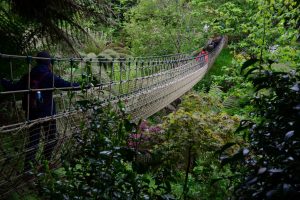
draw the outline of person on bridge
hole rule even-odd
[[[33,67],[29,74],[24,75],[18,82],[14,83],[11,81],[5,79],[1,79],[1,83],[5,89],[9,91],[26,90],[30,87],[30,89],[35,89],[35,90],[24,93],[22,101],[22,106],[27,117],[31,120],[56,115],[56,108],[55,103],[53,100],[53,86],[56,88],[72,87],[72,88],[81,86],[77,83],[73,83],[66,81],[52,73],[51,55],[46,51],[41,51],[36,56],[45,59],[36,59],[37,65]],[[37,152],[41,135],[41,128],[43,128],[45,136],[45,143],[43,151],[44,159],[49,160],[51,159],[52,154],[57,142],[57,136],[56,119],[50,119],[50,120],[40,123],[39,122],[29,128],[29,138],[25,150],[24,172],[25,172],[31,169],[31,162],[33,166],[36,162],[36,152]],[[43,89],[40,91],[36,89]]]
[[[198,55],[196,59],[196,61],[205,61],[207,64],[208,60],[208,52],[204,49],[202,49],[202,50]]]

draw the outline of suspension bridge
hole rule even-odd
[[[213,64],[226,42],[226,36],[222,38],[216,47],[208,53],[208,60],[203,57],[196,60],[194,55],[181,54],[152,57],[141,57],[116,59],[94,58],[51,58],[54,74],[58,75],[71,82],[75,82],[81,79],[90,87],[83,88],[84,93],[78,88],[73,87],[61,88],[56,88],[54,82],[51,88],[36,89],[30,88],[30,83],[27,89],[14,91],[4,91],[0,92],[0,108],[1,112],[0,121],[0,196],[11,191],[16,189],[16,184],[22,175],[24,166],[24,157],[33,150],[25,146],[28,141],[28,133],[32,128],[39,127],[39,124],[55,120],[56,122],[58,142],[55,146],[53,155],[60,155],[61,148],[72,148],[65,143],[71,139],[73,134],[78,126],[78,122],[82,117],[82,110],[77,106],[79,102],[85,99],[96,100],[103,106],[110,104],[115,104],[120,101],[124,103],[125,112],[131,115],[131,119],[135,122],[141,119],[145,119],[168,105],[188,91],[198,82],[199,82]],[[56,104],[56,113],[51,116],[30,120],[29,115],[29,109],[22,110],[21,96],[27,95],[34,90],[53,91],[53,99]],[[41,59],[36,57],[12,55],[0,54],[1,63],[6,63],[10,71],[10,79],[17,79],[16,72],[20,65],[29,73],[33,67],[36,59]],[[44,138],[36,144],[41,148],[52,142]],[[53,157],[52,162],[59,162],[57,156]],[[41,134],[45,136],[45,127]]]

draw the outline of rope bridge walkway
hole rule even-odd
[[[222,37],[218,45],[208,53],[208,61],[204,56],[198,59],[190,55],[181,54],[155,57],[141,57],[122,59],[84,58],[59,58],[51,59],[53,73],[72,83],[83,79],[85,85],[91,85],[84,88],[84,93],[77,87],[55,87],[53,80],[52,87],[36,89],[30,88],[30,83],[26,89],[0,92],[0,196],[16,189],[17,183],[25,171],[24,160],[29,159],[34,160],[40,160],[42,156],[47,157],[47,153],[54,156],[50,162],[59,163],[58,156],[62,148],[72,148],[66,141],[70,140],[78,125],[78,121],[83,118],[77,102],[86,99],[97,99],[103,106],[116,103],[120,101],[124,102],[125,111],[132,116],[132,122],[141,119],[145,119],[165,107],[191,89],[207,72],[226,43],[226,38]],[[51,116],[33,119],[30,117],[29,100],[29,93],[51,91],[53,95],[53,101],[56,105],[56,113],[52,104]],[[0,61],[6,64],[10,69],[12,79],[17,79],[15,71],[26,68],[28,75],[37,60],[42,58],[35,57],[0,54]],[[21,100],[23,96],[27,97],[27,104],[25,110]],[[33,143],[28,146],[28,140]],[[30,74],[27,79],[30,80]]]

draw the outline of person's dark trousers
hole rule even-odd
[[[57,137],[56,120],[52,120],[46,122],[40,123],[32,126],[29,130],[29,136],[25,151],[24,172],[28,171],[32,168],[31,165],[35,165],[36,163],[36,154],[38,150],[41,134],[41,128],[43,128],[45,136],[43,155],[45,160],[51,160],[52,153],[57,143]]]

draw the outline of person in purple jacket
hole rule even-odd
[[[45,51],[37,53],[37,57],[46,58],[49,59],[36,59],[37,64],[30,72],[30,89],[44,89],[50,88],[48,90],[35,91],[31,92],[24,93],[24,96],[22,100],[22,106],[25,111],[27,117],[29,117],[29,120],[33,120],[49,116],[52,116],[56,114],[56,108],[55,103],[53,99],[53,91],[51,88],[59,88],[72,87],[78,88],[80,85],[77,83],[72,83],[64,80],[58,76],[54,75],[52,71],[51,57],[49,53]],[[51,160],[52,153],[56,145],[57,141],[57,134],[56,121],[57,120],[53,119],[48,121],[34,125],[29,128],[29,137],[28,141],[26,145],[25,153],[24,170],[25,172],[31,169],[31,162],[33,166],[36,161],[35,159],[39,144],[41,133],[41,128],[43,128],[45,135],[45,143],[43,153],[44,158],[47,160]],[[6,90],[8,91],[25,90],[29,88],[28,80],[29,80],[28,74],[25,74],[19,81],[15,83],[11,81],[4,79],[1,80],[1,83]]]

